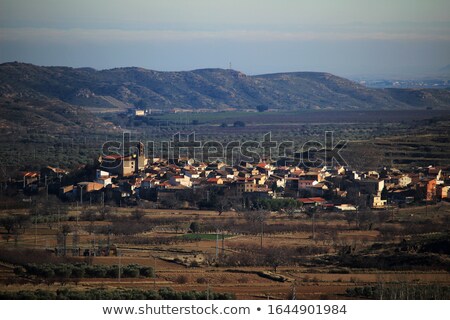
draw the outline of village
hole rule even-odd
[[[62,201],[75,203],[79,205],[88,204],[112,205],[124,207],[142,205],[149,208],[192,209],[205,209],[218,211],[262,209],[261,202],[267,206],[263,209],[272,209],[266,204],[289,199],[296,202],[287,202],[289,207],[275,206],[280,210],[294,209],[300,213],[312,209],[316,210],[356,212],[360,209],[385,210],[412,205],[426,205],[450,200],[450,167],[414,167],[407,171],[385,167],[377,171],[357,171],[345,166],[336,165],[332,166],[310,167],[298,165],[293,166],[275,161],[253,163],[242,161],[234,166],[221,161],[203,162],[181,157],[176,159],[146,158],[142,143],[132,153],[121,155],[100,156],[94,165],[81,166],[76,170],[71,172],[49,166],[37,171],[24,172],[22,176],[5,183],[4,190],[23,192],[25,202],[27,197],[40,192],[57,195]]]

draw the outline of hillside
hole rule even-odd
[[[120,68],[98,71],[89,68],[43,67],[21,63],[6,63],[0,65],[0,98],[5,99],[49,99],[76,106],[88,108],[96,112],[103,111],[122,111],[133,106],[162,109],[181,108],[190,108],[195,109],[204,108],[218,110],[227,108],[254,109],[261,104],[274,109],[302,110],[311,109],[408,109],[421,108],[450,109],[450,90],[420,89],[416,90],[398,89],[371,89],[342,78],[326,73],[307,72],[285,73],[251,76],[233,70],[213,69],[205,69],[182,72],[161,72],[137,68]]]
[[[40,97],[32,98],[14,98],[0,97],[0,129],[3,129],[3,133],[16,133],[22,130],[32,129],[36,132],[43,132],[64,133],[77,132],[90,130],[103,131],[116,131],[114,124],[101,120],[91,112],[81,107],[69,104],[57,99]]]

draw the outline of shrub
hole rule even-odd
[[[179,275],[175,280],[176,283],[181,284],[186,284],[188,281],[188,279],[186,275]]]
[[[113,266],[109,268],[108,267],[107,273],[107,277],[112,278],[118,278],[119,274],[119,267],[117,266]],[[122,275],[123,275],[123,271],[121,268],[120,273]]]
[[[128,277],[133,278],[139,277],[140,272],[139,268],[135,265],[128,265],[123,269],[123,273],[124,277]]]
[[[72,290],[65,288],[63,289],[59,289],[55,292],[45,290],[27,291],[0,291],[0,299],[5,300],[30,300],[35,299],[50,300],[145,300],[193,300],[206,299],[207,297],[212,300],[228,300],[235,299],[234,294],[226,293],[215,293],[210,291],[208,295],[205,291],[199,292],[193,291],[181,292],[177,292],[170,288],[161,288],[158,292],[135,289],[122,289],[108,290],[99,288],[95,289],[91,289],[84,291]]]
[[[15,266],[13,270],[15,275],[19,276],[23,276],[26,272],[26,271],[23,267],[19,266]]]
[[[72,267],[69,265],[59,265],[55,266],[53,270],[54,270],[55,276],[62,278],[69,278],[72,274]]]
[[[240,283],[248,283],[249,281],[250,280],[246,277],[244,276],[238,279],[239,284]]]
[[[44,266],[43,268],[39,269],[39,271],[38,275],[42,276],[44,278],[50,278],[54,277],[55,274],[53,269],[52,268],[48,266]]]
[[[199,223],[195,221],[191,223],[189,229],[194,233],[198,233],[200,228]]]
[[[97,265],[93,266],[88,266],[86,269],[86,274],[91,277],[98,278],[105,278],[107,274],[107,268],[103,266]]]
[[[154,271],[152,267],[141,267],[139,271],[141,276],[146,277],[154,277],[155,275]]]
[[[85,267],[81,265],[79,266],[74,266],[72,270],[72,277],[77,278],[83,278],[85,275]]]
[[[203,277],[199,277],[198,279],[197,277],[197,283],[201,284],[205,284],[208,283],[208,279],[207,279]]]

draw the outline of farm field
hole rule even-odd
[[[391,216],[381,219],[381,215],[375,217],[370,227],[362,221],[358,226],[337,213],[319,213],[314,222],[304,213],[290,218],[284,213],[274,211],[265,217],[262,235],[260,225],[250,221],[243,213],[225,212],[219,215],[215,211],[142,209],[138,220],[133,220],[133,208],[115,208],[103,219],[88,219],[85,211],[94,208],[70,208],[64,216],[51,222],[30,223],[19,235],[9,237],[6,229],[0,229],[0,292],[44,290],[55,291],[62,288],[79,291],[95,288],[157,290],[168,287],[176,291],[210,291],[234,294],[237,299],[285,299],[294,296],[298,299],[348,299],[351,288],[398,285],[415,287],[435,285],[450,286],[448,247],[448,227],[450,219],[450,204],[443,203],[426,208],[418,207],[399,209]],[[56,275],[50,280],[44,277],[17,272],[17,267],[25,263],[48,264],[85,264],[95,268],[120,266],[125,269],[131,265],[153,268],[153,276],[90,277],[60,279]],[[67,229],[65,255],[59,233],[63,224]],[[397,256],[407,258],[389,266],[389,260]],[[193,222],[198,224],[198,234],[189,229]],[[378,257],[371,263],[361,264],[361,259],[369,261],[369,257]],[[15,214],[25,214],[26,210],[16,210]],[[11,214],[9,210],[3,210],[1,215]],[[350,296],[357,299],[368,297]]]
[[[347,153],[346,161],[355,168],[376,168],[383,165],[395,165],[400,168],[407,168],[412,166],[447,165],[450,158],[447,147],[450,128],[449,111],[439,110],[416,110],[412,111],[333,111],[283,112],[220,112],[208,113],[155,115],[141,119],[109,114],[104,115],[104,120],[115,124],[116,128],[123,128],[131,132],[133,138],[144,142],[153,141],[157,145],[162,141],[170,141],[174,134],[186,135],[194,133],[199,142],[216,141],[226,144],[231,141],[262,141],[264,135],[270,133],[273,141],[280,143],[284,141],[292,141],[296,150],[300,150],[304,143],[311,140],[323,142],[325,131],[332,131],[336,142],[343,140],[348,142],[343,154]],[[0,127],[0,161],[4,164],[0,169],[0,178],[6,180],[14,176],[18,170],[25,167],[35,171],[43,166],[52,165],[57,167],[72,168],[88,163],[98,157],[102,144],[108,141],[122,141],[122,131],[113,131],[91,130],[87,132],[76,131],[71,133],[51,132],[41,129],[18,129],[13,131]],[[245,127],[234,127],[236,120],[245,123]]]

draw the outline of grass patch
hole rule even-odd
[[[188,233],[190,234],[186,234],[182,235],[183,238],[190,239],[212,240],[216,240],[217,234],[210,234],[192,233]],[[224,238],[228,238],[232,236],[230,235],[223,235]],[[218,234],[219,241],[221,238],[222,240],[222,234]]]

